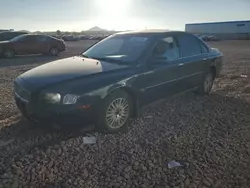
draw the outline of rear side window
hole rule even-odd
[[[29,42],[33,42],[36,41],[36,37],[32,35],[28,35],[24,37],[23,37],[21,41]]]
[[[201,50],[200,44],[198,43],[200,43],[194,36],[190,35],[183,35],[185,34],[178,36],[178,39],[179,45],[181,49],[181,53],[182,57],[188,57],[198,55],[202,53]]]
[[[36,40],[40,42],[45,42],[49,40],[47,36],[43,36],[41,35],[39,36],[40,35],[36,36]]]

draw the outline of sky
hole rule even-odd
[[[53,31],[57,30],[66,31],[79,31],[86,30],[94,26],[97,26],[105,29],[118,31],[140,29],[156,29],[185,30],[185,23],[215,22],[220,21],[250,20],[250,0],[0,0],[0,29],[28,30],[31,31]]]

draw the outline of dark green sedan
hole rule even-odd
[[[119,131],[127,126],[130,118],[134,117],[138,114],[140,107],[164,97],[168,97],[181,92],[193,90],[201,94],[208,94],[211,90],[214,80],[220,73],[222,63],[223,55],[218,49],[211,48],[196,36],[185,32],[176,32],[152,30],[137,32],[125,32],[112,35],[92,46],[79,56],[72,57],[45,64],[28,71],[16,78],[14,82],[14,91],[16,103],[23,115],[36,122],[44,122],[69,127],[76,125],[84,126],[90,123],[94,124],[98,129],[113,132]]]

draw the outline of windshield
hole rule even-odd
[[[132,63],[137,60],[147,47],[150,41],[149,38],[145,37],[138,36],[124,35],[117,35],[105,39],[98,43],[93,46],[83,53],[82,56],[92,58],[106,60],[110,60],[114,62],[121,63]]]
[[[15,37],[9,41],[18,41],[24,37],[26,35],[24,34],[18,36],[16,37]]]

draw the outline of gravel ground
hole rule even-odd
[[[5,187],[17,188],[22,187],[49,187],[53,188],[66,187],[102,187],[136,187],[149,188],[153,187],[162,188],[174,187],[183,188],[213,188],[230,188],[249,187],[250,183],[250,126],[249,104],[250,100],[249,70],[250,56],[250,41],[222,41],[210,43],[214,47],[218,47],[225,54],[225,63],[221,77],[216,81],[211,95],[203,97],[190,93],[159,101],[144,108],[141,117],[131,121],[128,132],[116,134],[80,133],[65,134],[61,133],[49,133],[38,129],[21,117],[14,104],[11,95],[12,81],[19,74],[37,65],[38,64],[15,66],[0,68],[0,151],[0,188]],[[93,135],[97,137],[97,143],[92,145],[85,145],[82,138],[87,135]],[[183,165],[169,170],[168,163],[173,160],[179,161]]]

